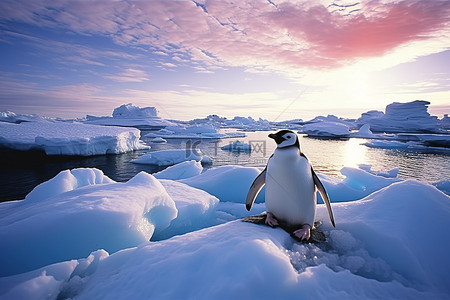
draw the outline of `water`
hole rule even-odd
[[[342,177],[340,171],[343,166],[356,167],[360,164],[372,164],[372,170],[385,171],[395,168],[399,168],[399,178],[413,178],[424,182],[431,183],[450,179],[450,156],[443,154],[435,154],[371,148],[361,145],[367,140],[361,139],[337,140],[316,139],[301,136],[300,141],[302,150],[310,160],[315,169],[319,173],[335,177]],[[22,199],[37,185],[50,179],[63,170],[84,167],[94,167],[102,170],[107,176],[116,181],[126,181],[141,171],[152,173],[162,170],[163,167],[133,164],[129,161],[147,152],[146,150],[117,155],[108,155],[89,157],[48,157],[39,152],[29,153],[6,152],[0,153],[0,201]],[[194,140],[178,139],[170,140],[165,144],[156,144],[144,137],[143,141],[152,146],[151,151],[170,149],[186,149],[186,144],[191,144],[213,159],[213,164],[204,168],[226,165],[236,165],[264,167],[276,146],[273,140],[267,138],[268,132],[246,132],[246,137],[238,139],[243,142],[251,143],[254,149],[252,153],[232,153],[219,149],[223,146],[235,141],[237,139],[209,140]]]

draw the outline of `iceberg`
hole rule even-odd
[[[44,151],[47,155],[75,155],[86,156],[123,153],[136,150],[146,149],[150,148],[141,142],[140,137],[140,133],[139,129],[118,127],[109,127],[94,125],[90,125],[74,122],[74,123],[55,121],[41,120],[43,121],[25,121],[18,123],[0,122],[0,146],[11,149],[21,151],[36,150]]]
[[[364,121],[370,124],[371,130],[377,132],[396,133],[400,132],[433,133],[440,132],[439,128],[438,119],[436,116],[431,116],[428,112],[428,106],[431,102],[420,100],[404,103],[395,102],[386,106],[386,110],[385,114],[378,117],[374,116],[370,118],[360,118],[359,122]]]
[[[88,115],[86,117],[85,123],[90,124],[111,126],[134,127],[143,130],[151,130],[160,129],[173,124],[173,123],[158,116],[157,108],[153,107],[147,107],[141,108],[130,103],[129,104],[125,104],[118,107],[113,110],[112,117],[99,117]]]

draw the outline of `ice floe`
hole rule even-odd
[[[140,141],[140,131],[134,128],[114,127],[109,127],[94,125],[90,125],[74,122],[74,123],[55,121],[39,120],[41,121],[26,121],[18,123],[0,122],[0,146],[20,151],[35,150],[45,151],[46,155],[74,155],[87,156],[94,155],[115,154],[150,148]]]
[[[200,161],[204,163],[210,163],[211,159],[205,155],[198,149],[171,149],[169,150],[161,150],[157,151],[149,152],[131,161],[132,163],[141,164],[145,164],[163,166],[168,166],[177,164],[181,162],[191,160]]]

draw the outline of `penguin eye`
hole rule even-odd
[[[292,136],[287,136],[288,139],[292,138],[290,137]]]

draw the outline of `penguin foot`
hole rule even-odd
[[[295,237],[302,241],[308,241],[311,235],[311,227],[309,224],[305,224],[299,229],[294,231],[293,233]]]
[[[279,222],[278,221],[272,213],[268,212],[267,213],[265,223],[265,224],[270,226],[273,227],[279,226]]]

